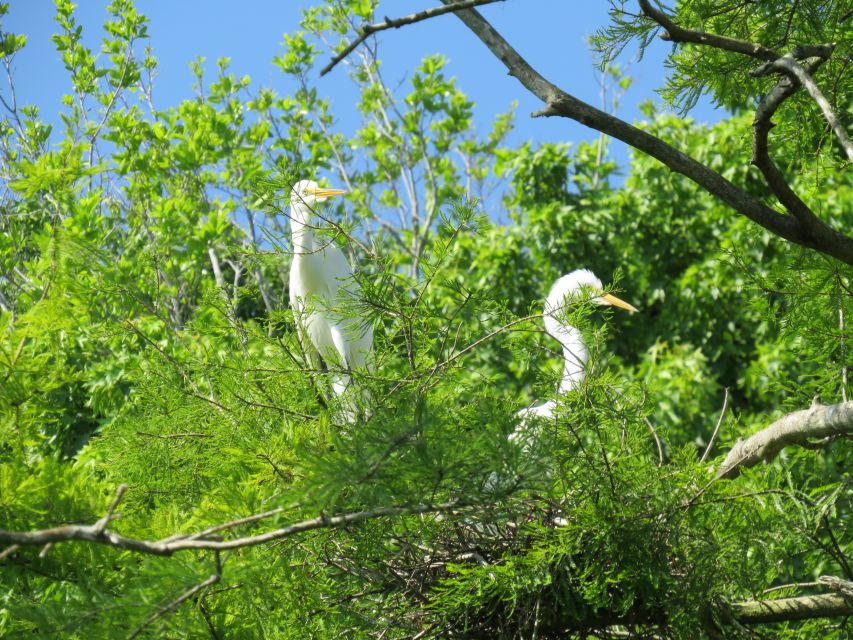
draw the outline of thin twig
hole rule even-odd
[[[150,437],[167,440],[171,439],[192,438],[212,438],[214,435],[203,433],[189,432],[185,433],[165,434],[158,434],[140,431],[135,431],[136,435]]]
[[[705,462],[710,454],[723,422],[728,405],[729,399],[729,388],[726,386],[724,394],[724,400],[720,415],[709,442],[699,462]]]
[[[117,489],[116,494],[105,515],[93,525],[93,531],[97,536],[103,533],[110,521],[116,518],[114,514],[115,510],[123,497],[128,488],[128,484],[121,484]]]
[[[481,337],[449,357],[445,360],[434,365],[435,370],[445,367],[494,337],[506,331],[516,325],[533,320],[544,317],[543,313],[538,313],[518,318],[513,320]]]
[[[661,440],[654,425],[647,416],[643,416],[643,420],[650,431],[655,442],[657,448],[659,461],[658,466],[663,466],[665,462],[665,456]]]
[[[215,573],[204,581],[196,585],[187,591],[175,600],[159,609],[145,620],[128,636],[128,640],[132,640],[138,636],[147,626],[175,609],[204,589],[220,581],[220,576]]]
[[[17,544],[13,544],[1,552],[0,553],[0,561],[4,560],[22,548]]]
[[[217,525],[209,528],[201,532],[188,536],[187,539],[200,539],[208,537],[214,533],[241,525],[256,522],[260,520],[268,518],[283,512],[285,508],[281,507],[261,513],[246,517],[223,524]]]
[[[814,588],[823,586],[821,582],[814,582],[792,583],[774,586],[763,590],[762,595],[785,589],[797,589]]]
[[[387,17],[383,22],[365,25],[357,29],[358,37],[349,44],[328,63],[320,72],[321,76],[325,75],[344,59],[372,34],[393,28],[397,28],[446,14],[455,11],[492,3],[504,0],[461,0],[452,5],[428,9],[403,17],[395,19]]]

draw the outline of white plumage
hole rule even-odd
[[[372,325],[365,320],[343,312],[356,296],[357,290],[351,266],[343,253],[333,241],[316,242],[312,220],[316,206],[328,198],[345,193],[341,190],[319,188],[316,182],[304,179],[294,186],[291,195],[291,227],[293,246],[293,257],[290,273],[290,304],[295,316],[297,328],[305,348],[310,351],[311,346],[332,368],[339,367],[342,371],[333,377],[333,391],[340,396],[350,385],[351,377],[347,372],[359,368],[370,369],[373,340]],[[353,421],[355,413],[351,404],[346,412],[348,420]]]
[[[579,269],[560,277],[553,285],[546,299],[543,311],[546,332],[561,344],[564,362],[562,379],[558,387],[558,393],[563,394],[578,387],[585,377],[589,351],[579,330],[575,327],[562,322],[557,318],[565,308],[577,300],[584,289],[591,291],[593,295],[591,302],[601,305],[612,305],[633,312],[638,310],[628,303],[610,294],[604,294],[602,282],[589,270]],[[516,414],[522,419],[518,427],[510,437],[514,441],[523,438],[526,442],[529,437],[525,428],[529,419],[534,416],[545,419],[553,417],[557,402],[552,399],[540,405],[523,409]]]
[[[588,289],[594,296],[589,300],[595,304],[616,306],[633,313],[638,310],[628,303],[610,294],[604,293],[601,281],[589,270],[579,269],[563,276],[554,283],[546,299],[543,311],[543,318],[546,332],[560,343],[563,353],[563,375],[557,390],[559,394],[564,394],[578,387],[585,377],[589,351],[578,329],[559,320],[565,308],[577,301],[584,289]],[[508,439],[528,454],[535,445],[541,421],[553,418],[557,404],[554,398],[542,404],[525,408],[518,412],[519,423]],[[486,480],[484,489],[489,492],[507,487],[506,476],[493,471]],[[566,522],[561,518],[555,518],[554,523],[561,526]]]

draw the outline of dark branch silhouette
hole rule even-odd
[[[652,156],[671,169],[692,180],[749,219],[775,234],[796,244],[822,252],[848,264],[853,264],[853,239],[836,231],[816,218],[819,231],[804,227],[797,217],[779,213],[761,202],[716,172],[662,140],[582,101],[562,90],[542,76],[474,9],[459,10],[455,14],[487,47],[507,68],[510,74],[518,79],[525,88],[547,105],[535,115],[566,117],[620,140]],[[441,0],[447,5],[452,0]]]
[[[450,13],[457,10],[499,2],[505,0],[456,0],[452,5],[424,10],[404,17],[393,19],[386,16],[384,22],[364,25],[356,29],[358,37],[351,42],[328,63],[320,72],[321,77],[326,75],[371,35],[392,28],[398,29],[404,26]]]

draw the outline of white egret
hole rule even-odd
[[[580,269],[560,277],[553,285],[546,299],[543,315],[546,332],[560,343],[563,351],[563,375],[557,390],[559,394],[564,394],[578,387],[585,377],[589,351],[579,329],[563,322],[557,318],[566,307],[579,299],[584,290],[590,291],[593,296],[590,301],[595,304],[619,307],[632,313],[638,311],[635,307],[611,294],[604,293],[601,281],[590,270]],[[536,441],[537,429],[541,420],[553,418],[557,404],[553,398],[540,405],[524,408],[516,414],[521,420],[508,439],[520,447],[525,454],[529,454]],[[501,473],[491,472],[483,487],[489,492],[506,488],[509,482]],[[567,521],[556,516],[553,523],[561,527]]]
[[[564,394],[578,387],[585,377],[589,351],[580,331],[575,327],[562,322],[557,317],[566,306],[577,300],[585,289],[592,293],[591,303],[602,305],[610,305],[627,310],[632,313],[638,311],[635,307],[611,294],[604,293],[602,282],[588,269],[579,269],[560,277],[553,285],[546,299],[543,313],[546,332],[561,344],[564,359],[563,376],[558,387],[558,394]],[[516,414],[523,420],[509,438],[514,441],[522,437],[527,441],[530,435],[523,432],[531,416],[546,419],[553,416],[556,406],[556,400],[552,399],[540,405],[524,408]]]
[[[317,242],[311,222],[317,205],[331,197],[343,194],[343,190],[320,188],[313,180],[302,180],[293,187],[291,195],[291,228],[293,247],[293,256],[290,273],[290,304],[295,316],[297,328],[304,347],[310,351],[310,344],[325,361],[342,369],[333,379],[333,391],[339,396],[349,387],[351,378],[348,372],[358,368],[370,369],[370,358],[373,348],[373,336],[371,323],[341,312],[341,306],[351,302],[357,292],[352,269],[346,257],[334,241]],[[354,408],[349,404],[345,412],[350,422],[355,418]]]

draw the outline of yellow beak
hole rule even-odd
[[[316,188],[314,191],[314,196],[319,197],[326,198],[344,194],[347,192],[343,190],[337,189]]]
[[[600,298],[610,305],[629,311],[631,313],[637,312],[639,310],[632,305],[616,297],[611,294],[603,294]]]

